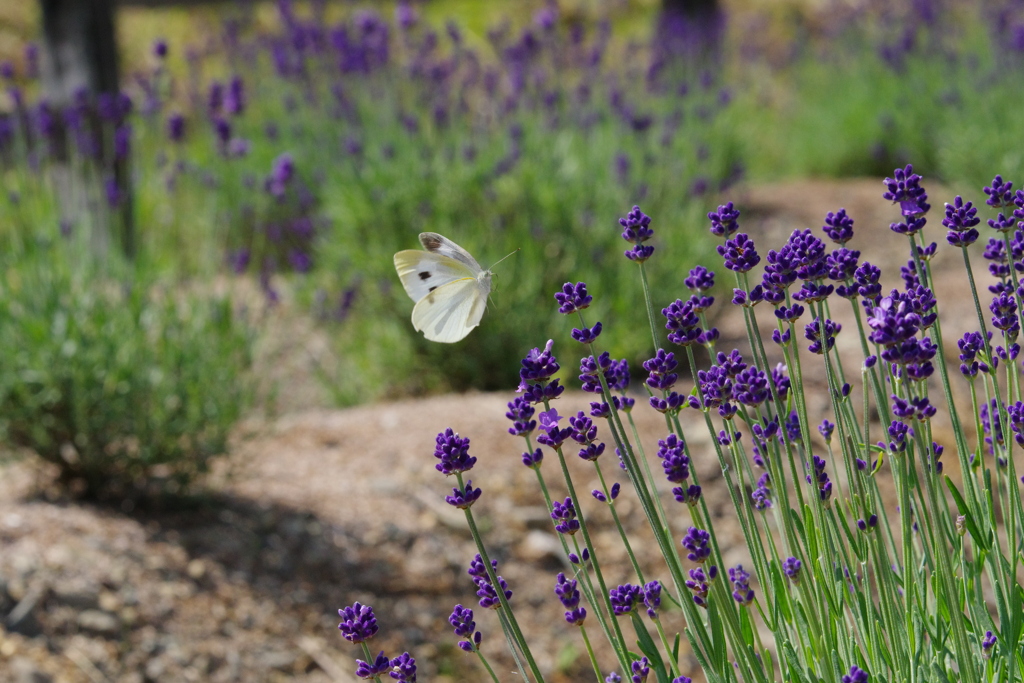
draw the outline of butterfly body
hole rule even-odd
[[[394,254],[395,267],[406,292],[416,303],[412,315],[412,325],[430,341],[453,343],[461,340],[481,322],[491,287],[491,271],[483,269],[465,249],[438,233],[424,232],[418,237],[426,251],[404,250]]]

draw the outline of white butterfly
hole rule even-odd
[[[491,287],[492,271],[483,269],[467,251],[447,238],[437,233],[427,232],[419,234],[420,242],[427,251],[404,250],[393,255],[396,270],[407,293],[416,303],[412,313],[412,322],[415,329],[423,332],[427,340],[446,343],[458,342],[480,323]]]

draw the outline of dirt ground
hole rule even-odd
[[[592,680],[578,634],[565,625],[552,591],[555,574],[566,569],[533,473],[519,463],[523,440],[508,436],[505,410],[514,393],[453,395],[336,410],[325,409],[306,352],[278,351],[273,370],[283,378],[280,404],[290,408],[275,420],[253,420],[243,426],[230,464],[210,485],[210,494],[176,511],[126,511],[71,501],[51,486],[50,473],[26,459],[0,468],[0,680],[20,683],[125,681],[352,681],[356,650],[337,633],[337,608],[359,601],[374,606],[382,632],[371,645],[394,656],[408,648],[421,664],[420,681],[484,681],[474,661],[457,649],[446,619],[456,602],[475,607],[474,589],[464,570],[476,551],[461,515],[443,503],[451,484],[433,469],[435,434],[449,426],[472,439],[471,453],[479,459],[471,478],[485,493],[474,509],[490,549],[514,592],[513,603],[549,681]],[[820,228],[825,213],[844,206],[856,221],[853,246],[882,268],[885,288],[899,285],[898,268],[907,261],[905,241],[887,228],[898,212],[880,197],[883,187],[877,180],[789,183],[745,189],[734,197],[745,210],[740,224],[755,240],[762,255],[796,228]],[[933,207],[926,235],[939,243],[936,288],[950,349],[974,316],[958,253],[945,245],[940,206],[951,198],[929,183]],[[749,560],[704,427],[687,411],[687,435],[729,565]],[[582,505],[596,531],[595,544],[609,569],[609,583],[628,581],[619,540],[603,509],[586,495]],[[625,491],[619,509],[652,578],[663,578],[639,508]],[[475,609],[487,653],[495,655],[501,680],[515,680],[494,614]],[[663,418],[638,400],[636,418],[650,459],[665,431]],[[719,321],[723,350],[745,346],[740,312],[730,309]],[[581,493],[597,487],[592,467],[579,460],[569,463]],[[570,392],[556,406],[564,416],[586,407],[590,397]],[[555,496],[564,496],[553,455],[548,454],[543,470]],[[664,496],[680,535],[688,524],[686,512],[668,495]],[[860,349],[851,333],[836,343],[854,364]],[[558,343],[565,367],[579,360],[567,337]],[[822,373],[807,368],[809,391],[821,397]],[[605,475],[625,483],[624,477],[606,456]],[[827,416],[823,401],[812,402],[812,422]],[[833,303],[835,318],[853,327],[848,311]],[[696,675],[696,661],[684,656],[684,673]],[[666,615],[666,630],[677,630],[676,614]],[[604,653],[606,671],[614,664]]]

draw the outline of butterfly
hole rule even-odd
[[[452,344],[463,339],[481,322],[491,288],[492,271],[482,269],[472,255],[451,240],[437,233],[425,232],[419,235],[419,239],[426,251],[412,250],[399,251],[394,256],[394,263],[400,279],[407,293],[416,303],[412,313],[412,322],[415,330],[422,331],[427,340]]]

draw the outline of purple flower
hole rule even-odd
[[[742,565],[738,565],[728,570],[728,574],[734,588],[733,597],[742,607],[748,605],[754,600],[754,592],[749,586],[750,574],[743,569]]]
[[[869,677],[868,672],[854,665],[850,669],[849,674],[842,676],[841,683],[868,683]]]
[[[813,483],[818,489],[820,499],[827,507],[830,500],[832,489],[832,484],[829,479],[829,475],[825,472],[826,462],[823,458],[817,456],[813,456],[812,463],[808,463],[808,469],[813,468],[813,480],[811,474],[806,475],[806,479],[808,483]]]
[[[1004,213],[1000,212],[995,219],[989,219],[987,223],[989,227],[1001,233],[1008,233],[1016,227],[1016,222],[1013,217],[1007,217]]]
[[[446,502],[452,506],[461,509],[467,509],[473,505],[482,495],[482,490],[478,488],[473,489],[471,480],[467,480],[464,487],[453,487],[452,491],[452,495],[445,497]]]
[[[835,424],[831,423],[826,419],[819,425],[818,430],[827,444],[831,442],[833,432],[835,428]]]
[[[720,205],[716,212],[709,212],[707,215],[711,222],[711,231],[714,235],[727,238],[732,236],[738,229],[738,218],[740,214],[739,210],[734,208],[733,202],[728,202],[724,205]]]
[[[898,292],[896,297],[891,296],[882,298],[877,306],[873,308],[867,322],[872,331],[869,336],[872,342],[888,347],[892,347],[913,337],[920,330],[921,319],[908,302],[898,297]]]
[[[711,554],[711,549],[709,545],[710,539],[710,535],[707,531],[691,526],[681,542],[684,548],[690,552],[686,555],[689,560],[698,564],[702,564],[710,558]]]
[[[592,492],[593,497],[600,502],[605,503],[609,501],[609,499],[613,501],[618,497],[621,487],[619,483],[614,483],[607,496],[601,491],[595,489]]]
[[[302,273],[309,272],[313,265],[312,257],[306,252],[296,249],[289,250],[289,262],[295,272]]]
[[[687,487],[673,487],[672,493],[677,502],[685,503],[691,507],[696,506],[700,500],[702,490],[699,485],[691,485]]]
[[[528,435],[536,428],[537,422],[531,419],[536,411],[531,403],[522,397],[517,397],[507,404],[509,409],[506,413],[506,417],[513,422],[513,426],[509,428],[508,432],[514,436]]]
[[[647,610],[648,616],[652,619],[658,619],[656,610],[660,607],[662,586],[659,581],[654,580],[643,585],[643,600],[648,609]]]
[[[646,384],[653,389],[664,390],[671,388],[678,379],[678,374],[672,371],[678,366],[673,353],[667,352],[659,348],[655,357],[643,363],[643,367],[649,374]]]
[[[890,228],[894,233],[910,236],[914,235],[921,231],[928,220],[922,216],[918,217],[909,218],[904,222],[896,222],[890,224]]]
[[[665,327],[669,331],[668,340],[672,343],[682,346],[688,346],[698,342],[701,336],[700,320],[695,312],[692,300],[686,302],[678,299],[666,308],[662,309],[662,313],[667,319]]]
[[[836,213],[829,212],[825,219],[825,224],[822,229],[830,239],[838,244],[843,245],[853,237],[853,226],[854,222],[852,218],[848,217],[844,208],[840,208]]]
[[[784,574],[795,584],[799,583],[802,566],[802,562],[795,557],[790,557],[782,562],[782,569]]]
[[[567,622],[572,625],[582,625],[586,616],[586,609],[579,606],[580,600],[580,593],[577,587],[577,580],[571,580],[567,579],[563,572],[557,575],[554,592],[567,610],[564,615]]]
[[[791,385],[791,381],[786,374],[787,369],[784,364],[780,363],[772,370],[771,376],[772,386],[777,399],[783,403],[786,399]]]
[[[925,467],[929,471],[933,471],[938,474],[941,474],[943,470],[943,464],[940,460],[944,450],[943,446],[933,441],[931,451],[932,452],[924,454]]]
[[[391,667],[389,658],[381,651],[372,663],[365,662],[357,658],[356,663],[357,664],[355,674],[357,678],[366,679],[371,679],[379,676],[389,671]]]
[[[587,328],[585,327],[581,329],[573,328],[571,331],[571,336],[574,340],[584,344],[591,344],[598,338],[602,330],[602,324],[599,320],[592,328]]]
[[[557,410],[553,409],[539,414],[540,424],[540,433],[537,438],[538,442],[553,449],[558,449],[573,433],[573,429],[569,427],[562,429],[559,428],[558,423],[562,418],[558,415]]]
[[[690,458],[685,455],[685,442],[675,434],[670,434],[663,440],[659,440],[659,449],[656,456],[661,459],[664,472],[669,482],[676,483],[681,483],[687,480],[689,475]]]
[[[717,365],[713,365],[706,371],[698,371],[698,381],[703,402],[701,407],[706,409],[720,407],[729,402],[733,397],[733,383],[725,369]]]
[[[835,289],[834,285],[821,284],[811,281],[804,281],[800,290],[793,294],[793,299],[807,303],[816,303],[825,300]]]
[[[684,281],[684,285],[696,294],[701,294],[712,289],[714,286],[715,273],[702,266],[698,265],[690,271],[689,275]]]
[[[741,404],[751,407],[757,407],[769,398],[768,378],[766,374],[754,366],[749,366],[737,374],[734,381],[733,396]]]
[[[222,150],[226,150],[227,143],[231,140],[232,134],[232,128],[230,122],[222,117],[214,117],[213,124],[214,132],[220,145]]]
[[[927,201],[927,192],[920,186],[921,176],[913,173],[913,166],[908,164],[904,169],[897,168],[894,172],[894,178],[887,178],[883,181],[888,190],[882,195],[884,199],[900,204],[902,216],[911,217],[926,213],[931,208]]]
[[[631,613],[642,596],[642,590],[640,586],[627,584],[609,590],[609,596],[615,617]]]
[[[501,604],[498,594],[487,577],[477,577],[475,581],[477,588],[476,594],[478,597],[480,606],[489,609],[497,609]],[[499,575],[497,579],[507,602],[512,596],[512,591],[508,589],[506,581]]]
[[[974,227],[981,221],[976,217],[977,211],[969,201],[965,203],[959,194],[954,200],[954,204],[945,204],[945,217],[941,224],[948,229],[947,241],[950,245],[958,247],[966,247],[975,242],[980,235]]]
[[[283,196],[287,187],[295,175],[295,165],[293,157],[290,153],[285,152],[280,155],[273,161],[270,174],[266,182],[267,191],[272,195],[279,198]]]
[[[990,310],[993,314],[991,321],[994,327],[1001,330],[1011,339],[1015,338],[1020,330],[1019,319],[1017,315],[1017,307],[1015,299],[1013,295],[1006,292],[1002,292],[994,297],[990,306]]]
[[[339,628],[344,638],[353,643],[361,643],[373,637],[379,630],[372,608],[356,601],[352,606],[339,609],[339,614],[342,618]]]
[[[532,453],[528,452],[524,452],[522,455],[522,461],[525,466],[534,469],[539,468],[543,459],[543,454],[541,449],[537,447]]]
[[[580,529],[580,523],[577,518],[575,507],[571,497],[567,497],[563,503],[556,500],[552,505],[552,513],[550,513],[551,518],[556,522],[555,527],[556,531],[562,534],[573,535]]]
[[[908,435],[913,435],[908,425],[899,420],[894,420],[887,429],[888,436],[892,439],[888,444],[888,449],[895,453],[904,452],[906,448],[906,440]],[[879,446],[886,447],[880,441]]]
[[[458,642],[459,647],[467,652],[472,652],[479,648],[482,638],[482,634],[475,630],[476,626],[473,616],[473,610],[457,604],[454,609],[448,620],[454,629],[455,636],[470,639]]]
[[[414,659],[407,651],[398,657],[392,659],[390,663],[392,670],[389,674],[391,678],[403,683],[416,683],[416,665]]]
[[[609,388],[623,391],[628,387],[629,379],[628,363],[624,360],[618,361],[613,360],[608,352],[603,352],[595,362],[593,355],[581,359],[580,365],[580,373],[579,378],[582,383],[582,390],[589,393],[602,393],[602,388],[598,371],[602,374]]]
[[[158,39],[153,43],[152,50],[153,55],[158,59],[162,60],[166,58],[168,54],[168,43],[163,39]]]
[[[125,196],[115,177],[112,175],[107,177],[104,183],[105,196],[109,207],[116,208],[120,206]]]
[[[882,270],[866,261],[856,271],[854,275],[855,281],[858,287],[858,293],[866,300],[871,301],[873,305],[881,290],[880,279]]]
[[[986,363],[977,361],[977,354],[984,349],[984,340],[979,332],[969,332],[964,334],[963,338],[957,341],[958,346],[961,352],[959,358],[962,362],[960,369],[961,373],[968,377],[975,377],[979,370],[983,372],[988,372],[989,367]]]
[[[644,656],[638,660],[634,660],[630,665],[631,673],[630,683],[644,683],[647,679],[650,671],[648,658]]]
[[[664,414],[677,414],[680,409],[687,404],[687,399],[684,395],[671,391],[664,398],[652,395],[649,399],[649,404],[656,410]]]
[[[651,219],[642,212],[638,206],[634,206],[625,218],[619,218],[619,224],[623,227],[622,238],[628,242],[638,245],[653,237],[654,233],[650,228]]]
[[[841,325],[827,318],[823,323],[817,316],[805,329],[805,338],[811,342],[808,349],[811,353],[820,354],[832,349],[835,341],[835,337],[841,330]]]
[[[220,113],[223,106],[224,92],[224,88],[222,83],[218,81],[213,81],[209,87],[207,97],[207,107],[208,111],[212,116]]]
[[[791,306],[785,306],[785,305],[777,307],[774,313],[778,319],[787,322],[794,322],[804,313],[805,309],[804,307],[798,304],[794,304]]]
[[[410,5],[407,1],[403,1],[396,6],[395,13],[395,20],[397,25],[403,30],[407,30],[415,26],[419,18],[417,12]]]
[[[530,382],[547,381],[560,370],[560,366],[552,352],[553,340],[548,340],[543,351],[537,348],[532,349],[521,362],[520,377],[522,383]]]
[[[186,130],[186,120],[180,113],[174,112],[169,115],[166,123],[166,127],[168,138],[173,142],[181,142],[184,138]]]
[[[759,479],[757,487],[751,492],[751,500],[754,507],[758,512],[762,512],[772,506],[771,495],[771,490],[768,485],[770,482],[770,476],[768,472],[764,472]]]
[[[571,283],[565,283],[561,291],[554,295],[557,303],[559,304],[559,313],[568,314],[587,308],[592,301],[593,297],[587,294],[586,284],[583,282],[579,282],[574,285]]]
[[[582,445],[591,443],[596,439],[597,429],[591,418],[586,416],[583,411],[579,411],[575,417],[569,417],[569,423],[572,430],[571,438],[578,443]]]
[[[982,654],[985,659],[991,658],[995,646],[997,642],[997,637],[989,629],[985,634],[981,642],[982,648]]]
[[[859,530],[863,532],[873,531],[877,527],[878,517],[876,514],[871,514],[867,520],[862,519],[858,519],[856,523]]]
[[[642,263],[651,257],[655,248],[651,246],[644,246],[643,243],[652,237],[654,233],[649,227],[651,219],[642,212],[638,206],[634,206],[625,218],[620,218],[619,223],[624,229],[622,235],[623,239],[633,244],[633,248],[625,252],[625,256],[630,260]]]
[[[735,272],[747,272],[760,262],[760,257],[757,253],[753,241],[744,233],[740,233],[734,238],[726,241],[724,245],[719,245],[716,249],[723,258],[725,267]]]
[[[449,427],[445,432],[439,433],[436,439],[436,444],[434,456],[441,461],[434,467],[446,476],[470,470],[475,465],[476,457],[469,456],[468,451],[470,441],[469,438],[462,438]]]
[[[717,363],[730,378],[736,378],[742,371],[748,367],[737,349],[733,349],[727,356],[724,352],[717,353],[716,358]]]
[[[983,192],[989,197],[986,201],[987,205],[998,208],[1011,205],[1013,197],[1012,190],[1013,182],[1004,182],[1001,175],[996,175],[992,182],[991,186],[987,186],[983,188]]]
[[[1018,401],[1006,407],[1010,426],[1018,444],[1024,446],[1024,403]]]
[[[223,102],[224,110],[227,114],[234,116],[240,115],[244,109],[246,101],[244,90],[244,83],[240,77],[236,76],[230,80]]]
[[[480,554],[479,553],[474,556],[467,570],[467,574],[475,579],[483,578],[485,579],[489,576],[486,567]],[[495,558],[490,561],[492,569],[496,570],[497,572],[498,562]]]
[[[707,608],[707,597],[712,584],[717,577],[717,566],[713,565],[706,568],[699,567],[688,571],[690,578],[684,583],[693,594],[694,603],[702,607]]]
[[[849,250],[843,247],[832,251],[826,258],[826,263],[829,278],[838,282],[846,282],[854,278],[857,270],[860,251],[854,250]],[[852,288],[849,294],[840,291],[840,296],[855,296],[857,292],[856,288]]]

